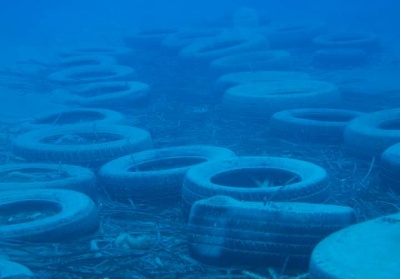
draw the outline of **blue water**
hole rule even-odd
[[[394,0],[387,0],[378,2],[372,1],[313,1],[309,0],[300,2],[292,0],[278,1],[218,1],[183,1],[146,1],[137,2],[120,0],[116,1],[44,1],[26,1],[3,1],[1,13],[1,29],[4,39],[24,40],[51,36],[60,32],[65,36],[70,36],[69,32],[79,32],[75,36],[80,34],[84,28],[95,28],[104,25],[115,25],[122,29],[126,29],[137,26],[141,27],[166,25],[183,24],[194,21],[211,19],[229,15],[237,8],[243,6],[253,7],[274,20],[321,19],[342,24],[355,24],[373,29],[372,31],[388,32],[391,26],[396,26],[399,20],[395,13],[399,8],[399,3]]]
[[[236,0],[212,1],[165,0],[131,1],[126,0],[100,1],[2,0],[0,9],[0,278],[353,278],[400,278],[400,266],[397,241],[386,237],[387,232],[399,235],[398,216],[385,217],[380,224],[388,224],[387,231],[367,221],[399,212],[400,156],[396,143],[400,142],[400,76],[399,1]],[[368,255],[384,258],[382,246],[392,248],[393,257],[376,263],[377,268],[366,277],[358,270],[366,270],[373,260]],[[372,228],[363,235],[380,239],[371,245],[357,241],[357,223]],[[349,242],[346,250],[329,235],[347,226],[354,238],[341,238],[340,243]],[[76,165],[87,169],[77,174],[67,165]],[[62,217],[63,210],[80,214]],[[320,255],[311,255],[317,245]],[[67,180],[71,176],[77,176],[78,182]],[[75,193],[58,192],[61,187]],[[358,251],[368,250],[364,259]],[[355,261],[345,260],[350,254]]]

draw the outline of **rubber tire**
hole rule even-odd
[[[224,74],[236,72],[249,71],[285,70],[289,70],[293,68],[293,62],[290,53],[286,51],[282,50],[270,50],[268,51],[262,51],[246,52],[222,57],[215,60],[211,63],[210,68],[212,72],[219,75]]]
[[[102,64],[102,65],[74,67],[54,72],[47,77],[52,82],[64,85],[71,85],[107,81],[126,81],[131,80],[134,73],[134,70],[130,67],[118,65],[106,65]],[[107,75],[102,75],[102,73],[107,73]],[[79,75],[83,75],[83,77],[79,78]]]
[[[278,23],[269,25],[261,31],[267,34],[267,36],[270,42],[271,48],[276,49],[294,49],[311,47],[313,43],[313,39],[317,36],[321,34],[325,28],[324,24],[320,22],[313,22],[302,21],[298,22],[292,22]]]
[[[308,202],[318,203],[325,202],[330,196],[330,187],[328,183],[328,176],[326,172],[323,168],[311,163],[299,160],[286,158],[261,156],[255,156],[251,157],[238,157],[222,160],[217,160],[204,163],[190,169],[186,174],[183,185],[182,194],[182,205],[184,214],[188,215],[193,204],[197,201],[206,198],[218,195],[225,195],[241,201],[285,201]],[[277,175],[290,174],[290,181],[294,176],[299,180],[285,186],[279,185],[272,187],[261,187],[255,183],[256,180],[250,171],[265,171]],[[237,185],[222,185],[214,180],[219,176],[228,174],[233,179],[234,172],[244,172],[238,177],[246,180],[246,172],[250,181],[252,177],[252,182],[246,181]],[[268,181],[269,175],[258,178]]]
[[[136,49],[149,49],[158,48],[162,47],[162,43],[165,38],[170,35],[177,33],[179,29],[173,28],[155,28],[153,29],[146,29],[140,30],[133,34],[129,35],[124,38],[125,46],[126,44],[129,48]]]
[[[344,134],[344,147],[346,152],[350,155],[363,159],[370,160],[374,157],[379,158],[387,148],[396,143],[400,142],[400,109],[392,109],[390,110],[385,110],[369,113],[352,120],[345,129]],[[386,129],[381,127],[390,127]],[[394,128],[390,126],[394,124]]]
[[[390,186],[393,191],[400,194],[400,143],[396,143],[385,150],[382,155],[380,161],[380,173],[381,181]]]
[[[266,82],[277,82],[281,81],[290,82],[293,80],[307,80],[311,77],[306,73],[302,72],[284,71],[248,71],[244,72],[239,72],[226,74],[218,78],[216,82],[215,91],[221,96],[228,88],[243,84],[249,83]]]
[[[230,34],[226,35],[221,35],[208,40],[200,41],[192,44],[184,48],[180,52],[180,57],[188,59],[199,59],[204,60],[211,61],[217,58],[238,53],[245,51],[255,50],[260,49],[264,47],[268,44],[266,39],[263,35],[250,34],[246,35],[242,34]]]
[[[27,279],[31,278],[32,279],[36,278],[32,272],[26,267],[18,263],[6,260],[0,260],[0,279]]]
[[[343,138],[344,130],[350,121],[364,114],[363,113],[351,110],[317,108],[312,109],[298,109],[281,111],[272,115],[269,125],[270,130],[280,136],[293,141],[307,141],[330,144],[343,142]]]
[[[328,69],[342,69],[358,67],[366,64],[368,59],[368,55],[364,50],[360,49],[326,49],[322,50],[319,50],[313,53],[313,63],[316,67]]]
[[[106,46],[102,47],[96,46],[91,47],[75,48],[69,49],[65,49],[59,52],[58,56],[62,58],[83,56],[92,55],[107,56],[115,58],[118,60],[123,57],[128,56],[132,54],[132,52],[129,48],[121,47],[110,47]]]
[[[345,48],[356,49],[361,49],[368,52],[375,51],[378,49],[379,45],[378,37],[374,34],[368,33],[356,33],[341,33],[327,34],[319,36],[314,39],[314,45],[318,48],[332,48],[336,49],[340,48],[341,49]]]
[[[87,196],[79,192],[64,190],[47,189],[47,190],[40,189],[38,190],[12,191],[4,191],[0,197],[0,208],[12,206],[22,208],[27,208],[32,202],[42,204],[41,206],[48,206],[51,204],[59,210],[56,214],[36,220],[14,224],[6,225],[0,225],[0,241],[19,241],[37,243],[62,242],[68,239],[74,238],[95,231],[98,227],[98,218],[96,206],[92,200]]]
[[[75,109],[68,109],[54,112],[46,113],[36,116],[30,121],[21,125],[21,129],[25,131],[46,128],[50,128],[61,127],[67,125],[72,125],[86,123],[94,123],[102,125],[103,124],[123,124],[127,121],[124,115],[116,111],[106,109],[84,108],[77,108]],[[85,119],[85,117],[89,117],[89,119]]]
[[[73,56],[60,58],[55,65],[58,68],[62,70],[63,69],[67,69],[73,67],[87,66],[102,65],[109,65],[116,64],[116,62],[114,58],[109,56],[103,55],[81,55],[79,56]]]
[[[29,161],[36,161],[67,164],[69,163],[86,166],[97,167],[113,159],[135,152],[147,149],[152,147],[152,140],[150,134],[146,131],[135,127],[116,125],[95,125],[83,124],[81,125],[72,125],[56,128],[50,128],[27,132],[16,137],[12,143],[12,150],[14,154],[23,158]],[[56,144],[43,142],[46,138],[53,137],[73,136],[78,133],[82,133],[97,137],[98,133],[110,134],[119,137],[119,139],[107,142],[103,142],[90,144]]]
[[[310,80],[293,80],[289,83],[285,82],[264,82],[244,84],[229,88],[224,94],[221,107],[221,113],[227,117],[231,118],[235,118],[243,120],[252,120],[269,119],[273,113],[287,109],[308,108],[330,108],[338,106],[341,101],[341,96],[335,85],[325,82]]]
[[[77,166],[71,165],[43,164],[44,163],[24,163],[20,164],[12,164],[0,165],[0,174],[1,178],[0,183],[0,192],[5,191],[25,190],[36,189],[61,189],[72,190],[84,193],[93,198],[97,197],[96,177],[94,173],[89,169]],[[5,176],[9,175],[9,176],[16,172],[24,174],[25,173],[31,173],[32,170],[38,172],[39,170],[43,174],[50,173],[48,180],[35,182],[33,181],[29,182],[23,181],[7,181]],[[50,174],[58,174],[54,178]]]
[[[178,32],[167,35],[162,41],[162,45],[167,48],[179,51],[183,48],[191,44],[204,40],[210,39],[218,35],[222,30],[219,28],[211,29],[213,28],[205,29],[206,28],[200,29],[194,29],[186,28],[188,29],[179,30]]]
[[[150,150],[139,152],[116,159],[104,165],[99,172],[99,179],[110,196],[119,201],[126,202],[129,200],[142,203],[164,203],[179,200],[182,192],[182,186],[185,174],[191,168],[200,162],[186,166],[175,167],[150,171],[142,171],[138,168],[143,164],[175,158],[179,159],[186,158],[191,158],[200,159],[201,162],[227,158],[237,156],[230,150],[225,148],[210,146],[196,145],[194,146],[182,146]]]
[[[109,108],[109,109],[125,107],[133,108],[141,106],[147,103],[150,96],[150,86],[145,83],[134,81],[125,82],[119,81],[111,81],[107,82],[94,82],[66,90],[58,90],[53,93],[54,97],[60,102],[70,105],[76,105],[86,107]],[[95,96],[92,92],[98,92]]]
[[[311,279],[351,279],[378,278],[400,278],[399,260],[400,256],[399,252],[400,248],[398,237],[400,233],[400,214],[394,214],[375,219],[348,227],[329,236],[317,245],[312,254],[309,271],[309,275]]]
[[[298,268],[306,270],[313,249],[320,241],[330,234],[343,228],[355,223],[355,213],[352,208],[343,206],[292,202],[276,203],[246,202],[237,200],[224,196],[216,196],[198,201],[193,205],[190,215],[188,229],[188,238],[189,250],[192,257],[206,264],[228,266],[238,265],[263,266],[268,262],[268,266],[281,267],[286,264],[286,268]]]

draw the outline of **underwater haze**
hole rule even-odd
[[[236,0],[232,1],[186,1],[182,0],[168,1],[157,0],[145,1],[127,1],[123,0],[111,1],[102,0],[98,1],[52,1],[40,0],[36,1],[23,0],[19,1],[3,1],[1,12],[1,29],[5,39],[24,40],[34,41],[40,38],[49,38],[61,36],[71,37],[70,32],[77,32],[79,36],[90,36],[90,33],[100,33],[102,28],[119,33],[126,31],[133,27],[139,27],[180,24],[187,24],[192,22],[210,20],[230,15],[236,9],[242,6],[253,7],[270,18],[276,20],[291,20],[320,19],[341,24],[355,24],[384,31],[399,23],[396,12],[399,8],[399,3],[394,0],[385,0],[380,2],[355,0],[323,1],[310,0],[300,1],[291,0],[277,1],[259,1],[255,0],[245,1]],[[108,37],[112,35],[107,33],[102,35]]]
[[[156,0],[141,1],[105,0],[93,1],[5,0],[0,3],[0,243],[0,279],[23,278],[97,278],[268,279],[333,279],[400,278],[400,88],[399,1],[235,0],[212,1]]]

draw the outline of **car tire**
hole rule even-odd
[[[127,121],[124,115],[116,111],[106,109],[84,108],[78,108],[74,109],[67,109],[60,111],[46,113],[36,116],[30,121],[21,125],[21,129],[25,131],[29,130],[33,130],[45,128],[50,128],[61,127],[67,125],[73,125],[86,123],[107,124],[122,124]]]
[[[14,154],[23,158],[29,161],[35,161],[68,164],[68,163],[86,166],[98,166],[113,159],[135,152],[150,148],[152,147],[152,140],[150,134],[146,131],[142,129],[128,126],[116,125],[97,125],[83,124],[81,125],[71,125],[58,128],[48,128],[27,132],[16,137],[12,143],[12,150]]]
[[[47,77],[52,82],[59,84],[66,85],[73,85],[96,82],[107,81],[127,81],[131,80],[134,73],[134,70],[130,67],[118,65],[109,65],[83,66],[78,67],[74,67],[54,72]]]
[[[68,89],[69,90],[58,90],[52,93],[53,95],[59,102],[71,105],[87,107],[108,108],[112,109],[115,108],[125,108],[127,107],[132,108],[141,106],[148,103],[150,95],[150,86],[145,83],[133,81],[126,82],[116,81],[111,81],[107,82],[95,82]]]
[[[126,202],[130,200],[135,202],[148,203],[165,203],[178,200],[182,192],[182,186],[185,174],[190,168],[207,161],[232,157],[236,154],[229,149],[218,147],[197,145],[195,146],[182,146],[148,150],[132,154],[118,158],[102,166],[99,172],[99,180],[106,190],[110,197],[119,201]]]
[[[0,240],[5,241],[18,241],[38,243],[60,242],[92,232],[96,230],[99,224],[96,206],[93,201],[87,196],[79,192],[64,190],[47,189],[47,190],[40,189],[38,190],[14,191],[8,191],[2,192],[0,199],[0,208],[2,208],[2,215],[5,216],[0,225]],[[42,211],[47,211],[47,217]]]
[[[32,272],[26,267],[18,263],[6,260],[0,260],[0,279],[32,279],[36,278]]]
[[[186,174],[182,191],[182,203],[184,214],[187,216],[194,202],[199,200],[217,195],[221,195],[228,196],[241,201],[256,201],[260,202],[275,201],[285,201],[308,202],[318,203],[325,202],[330,196],[330,187],[328,183],[328,176],[326,172],[323,168],[308,162],[294,159],[277,157],[257,156],[251,157],[236,157],[223,160],[217,160],[204,163],[191,168]]]
[[[326,143],[330,144],[343,142],[343,138],[344,130],[350,121],[362,115],[363,113],[351,110],[317,108],[312,109],[302,109],[286,110],[278,112],[272,115],[269,125],[271,131],[278,135],[293,141],[309,141],[321,143]]]
[[[400,109],[392,109],[388,110],[385,110],[369,113],[356,118],[347,125],[344,132],[344,149],[349,155],[363,159],[370,160],[374,157],[379,158],[385,150],[392,145],[400,141]]]
[[[57,164],[29,163],[22,163],[20,164],[10,164],[0,165],[0,191],[10,191],[36,189],[61,189],[72,190],[84,193],[93,198],[97,197],[96,177],[94,173],[89,169],[73,165]]]

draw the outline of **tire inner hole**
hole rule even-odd
[[[64,145],[84,145],[95,144],[120,140],[124,137],[115,134],[96,132],[91,133],[78,133],[59,135],[50,136],[42,139],[40,142],[49,144]]]
[[[280,169],[274,168],[244,168],[242,169],[236,169],[219,173],[211,178],[212,183],[224,186],[246,188],[260,188],[273,187],[286,186],[291,184],[300,182],[301,180],[300,176],[292,172]]]
[[[106,94],[110,94],[120,92],[125,91],[129,89],[129,87],[125,85],[117,85],[115,86],[101,86],[91,89],[80,91],[73,92],[75,93],[73,94],[79,95],[85,97],[92,97]]]
[[[105,77],[114,76],[117,74],[113,71],[92,71],[90,72],[84,72],[72,74],[69,77],[73,79],[85,79],[96,78]]]
[[[61,212],[62,209],[60,205],[54,202],[48,201],[28,200],[12,203],[8,204],[0,205],[0,226],[12,225],[40,220],[45,218],[53,216]]]
[[[34,122],[37,124],[67,124],[85,122],[89,122],[103,119],[106,117],[102,114],[97,112],[87,111],[75,111],[73,112],[62,112],[38,119]]]
[[[354,119],[355,116],[347,115],[343,114],[325,113],[318,113],[320,114],[314,113],[298,113],[300,114],[295,114],[296,119],[297,118],[310,120],[328,122],[347,122],[353,119]]]
[[[65,178],[68,176],[66,172],[62,171],[61,166],[59,170],[40,168],[26,168],[14,170],[10,170],[6,172],[0,173],[0,182],[19,182],[17,183],[26,182],[41,182],[52,181]]]
[[[234,40],[230,41],[218,42],[210,45],[200,50],[200,52],[204,53],[205,52],[217,51],[223,49],[233,47],[240,44],[244,43],[246,41],[240,40]]]
[[[380,129],[389,130],[400,130],[400,119],[395,119],[397,120],[387,121],[385,122],[380,125],[379,126]]]

